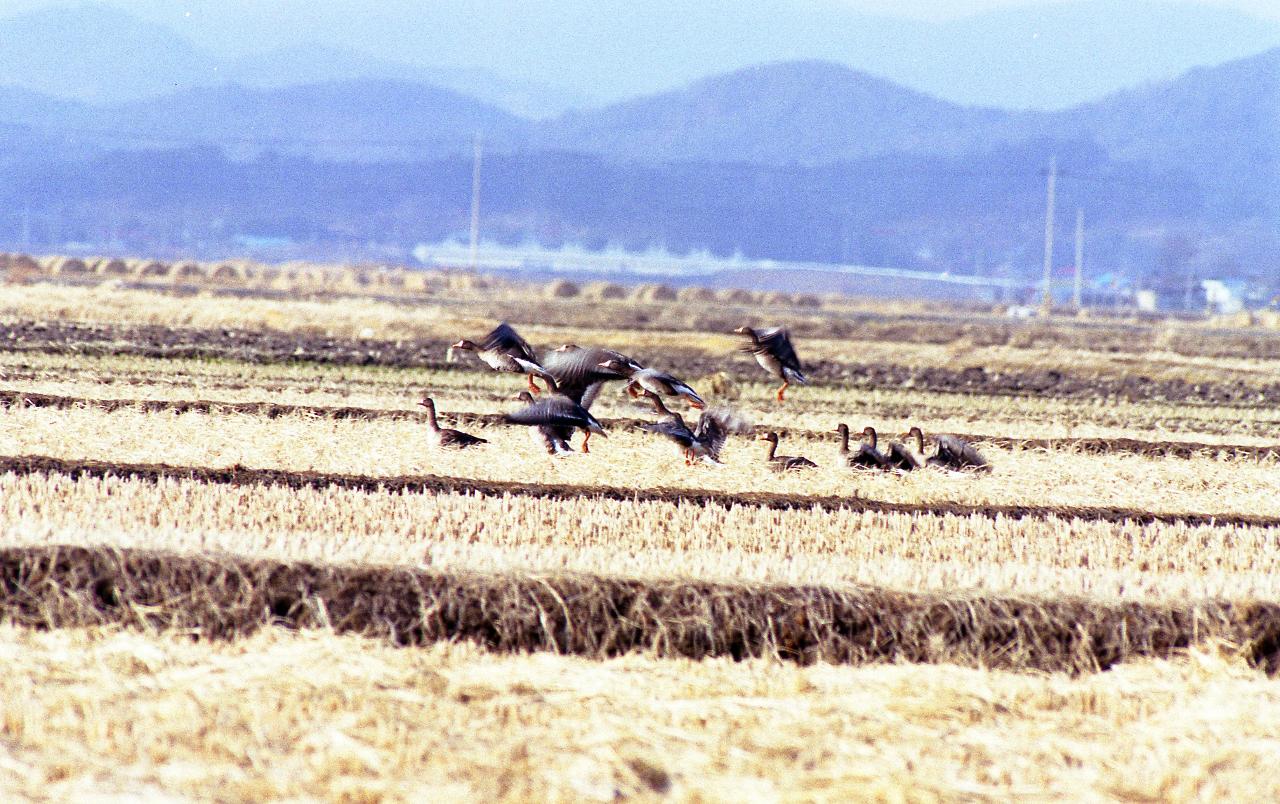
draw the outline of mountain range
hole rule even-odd
[[[1112,92],[1257,53],[1280,44],[1280,24],[1213,6],[1145,0],[1092,0],[1010,8],[939,23],[861,14],[843,0],[761,0],[748,4],[715,0],[693,4],[683,0],[538,0],[479,4],[466,0],[389,0],[365,6],[304,0],[188,0],[114,0],[55,6],[39,0],[10,0],[35,9],[0,18],[0,84],[92,103],[115,103],[225,83],[263,89],[308,83],[375,78],[431,83],[485,101],[526,118],[547,118],[568,111],[657,93],[707,77],[765,63],[816,60],[839,64],[961,105],[1054,109],[1094,101]]]

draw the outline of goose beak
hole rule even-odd
[[[460,340],[452,344],[451,348],[457,349],[464,348],[465,342],[464,340]]]
[[[737,328],[733,330],[733,334],[744,335],[748,333],[748,328],[744,326]]]

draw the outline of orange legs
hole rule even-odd
[[[785,381],[782,385],[777,391],[776,398],[779,403],[784,402],[784,395],[786,390],[789,386],[789,381]]]
[[[591,435],[591,431],[586,431],[584,435],[584,439],[582,443],[581,452],[585,454],[589,453],[589,448],[588,443]]]
[[[541,393],[541,388],[534,383],[534,374],[528,374],[527,377],[528,387],[532,394],[537,395]]]

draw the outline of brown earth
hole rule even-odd
[[[835,589],[812,586],[752,586],[682,580],[640,580],[584,575],[494,575],[369,566],[340,566],[73,546],[0,549],[0,617],[9,622],[38,629],[116,625],[149,630],[177,630],[197,639],[232,639],[271,625],[292,628],[317,627],[387,639],[400,646],[418,646],[444,640],[467,640],[496,651],[542,651],[602,658],[639,651],[662,657],[774,657],[801,663],[947,662],[1000,669],[1081,672],[1104,670],[1135,657],[1166,657],[1199,643],[1219,640],[1242,646],[1249,660],[1273,673],[1280,667],[1280,604],[1209,602],[1176,605],[987,597],[958,598],[866,588]]]
[[[155,358],[230,359],[256,363],[307,362],[325,364],[480,371],[483,367],[474,361],[450,365],[443,358],[449,343],[442,339],[350,339],[270,330],[204,329],[35,322],[0,323],[0,349],[96,355],[131,355]],[[1057,370],[988,370],[980,365],[961,368],[913,367],[890,364],[855,364],[820,361],[810,364],[805,371],[816,384],[864,388],[896,388],[935,392],[955,392],[1002,396],[1155,401],[1253,408],[1280,406],[1280,382],[1249,384],[1241,381],[1210,383],[1171,379],[1159,380],[1141,375],[1114,377],[1085,377]],[[640,362],[656,362],[685,377],[698,377],[724,370],[736,378],[753,381],[765,378],[749,357],[740,354],[720,355],[693,349],[666,349],[660,354],[634,353]]]
[[[62,396],[0,389],[0,407],[23,407],[64,409],[90,407],[104,411],[131,410],[150,412],[243,414],[273,418],[301,415],[340,420],[418,420],[423,418],[421,411],[376,409],[347,406],[313,406],[258,402],[229,402],[206,400],[108,399]],[[1280,445],[1268,446],[1239,445],[1176,441],[1150,441],[1128,438],[1063,438],[1019,439],[979,434],[951,433],[972,442],[1009,449],[1070,451],[1087,454],[1125,453],[1156,457],[1188,459],[1203,456],[1230,458],[1269,459],[1280,458]],[[492,426],[504,423],[502,414],[441,412],[438,417],[447,424]],[[757,425],[755,431],[775,430],[782,436],[816,439],[831,438],[831,433],[795,428]],[[634,428],[649,421],[641,418],[606,418],[601,420],[608,428]]]
[[[1192,526],[1280,527],[1280,518],[1236,513],[1159,512],[1117,507],[980,505],[943,501],[928,503],[903,503],[861,498],[851,489],[851,496],[815,496],[760,492],[732,492],[662,487],[639,489],[609,486],[528,483],[435,475],[379,476],[249,468],[237,465],[229,467],[176,466],[164,464],[133,464],[29,455],[25,456],[0,456],[0,474],[58,473],[71,477],[111,477],[151,481],[173,479],[234,486],[263,485],[316,489],[335,488],[375,493],[453,493],[499,496],[509,495],[554,500],[593,498],[631,502],[668,502],[729,508],[739,506],[784,510],[812,509],[878,513],[930,514],[1011,519],[1042,518],[1074,519],[1086,521],[1178,524]]]

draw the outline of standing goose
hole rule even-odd
[[[846,466],[857,469],[874,469],[885,470],[891,467],[889,459],[877,449],[877,435],[875,429],[869,426],[863,430],[864,443],[859,444],[857,451],[851,451],[849,445],[850,430],[847,424],[841,422],[837,429],[841,442],[839,453]]]
[[[719,465],[719,454],[727,438],[727,426],[720,413],[704,410],[695,428],[691,431],[680,415],[667,409],[658,395],[645,391],[646,395],[654,402],[655,407],[669,416],[667,421],[641,425],[641,429],[666,436],[680,447],[687,465],[692,465],[695,460],[701,459]]]
[[[545,376],[546,372],[539,363],[537,356],[531,346],[507,322],[502,322],[496,327],[478,344],[471,340],[463,339],[453,344],[452,348],[474,351],[480,359],[496,371],[526,374],[529,388],[534,395],[542,390],[533,381],[534,376]]]
[[[571,453],[574,451],[569,443],[574,427],[540,425],[530,431],[534,438],[540,442],[549,454],[554,456]],[[533,405],[536,400],[528,390],[522,390],[516,398],[527,405]]]
[[[776,455],[776,451],[779,439],[778,433],[771,431],[761,436],[757,440],[769,442],[765,457],[766,462],[776,471],[782,471],[799,470],[811,468],[817,468],[817,464],[806,458],[799,456]]]
[[[913,426],[906,435],[907,438],[914,439],[917,451],[925,460],[926,466],[935,466],[953,470],[990,471],[991,467],[985,458],[972,445],[960,438],[949,435],[939,435],[934,438],[937,448],[934,454],[926,457],[924,433],[919,427]]]
[[[748,337],[751,342],[741,347],[743,351],[751,352],[760,366],[783,381],[776,394],[778,403],[784,402],[785,391],[791,383],[806,384],[807,380],[803,374],[801,364],[790,339],[788,330],[782,327],[759,329],[744,326],[735,329],[734,333]]]
[[[583,429],[588,437],[593,433],[607,437],[602,425],[584,407],[563,394],[555,392],[555,385],[553,380],[551,384],[553,393],[514,412],[506,414],[505,421],[514,424],[539,427],[548,427],[557,430],[567,429],[570,433],[574,429]],[[589,452],[586,438],[581,451]]]
[[[705,409],[706,403],[691,386],[667,372],[651,368],[636,368],[626,365],[615,359],[610,359],[599,364],[600,368],[621,374],[629,379],[626,389],[630,396],[653,395],[684,398],[692,408],[700,410]]]
[[[428,419],[428,439],[433,446],[438,447],[462,449],[487,443],[487,440],[455,429],[441,428],[438,423],[435,405],[432,397],[426,396],[418,404],[426,408]]]

